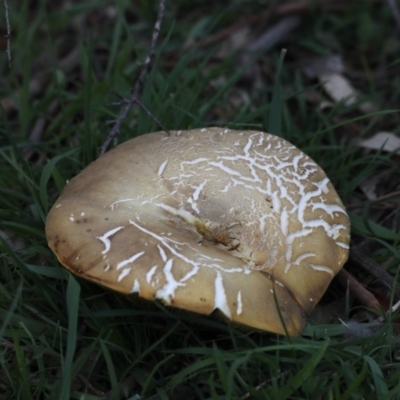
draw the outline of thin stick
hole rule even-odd
[[[110,132],[101,148],[101,154],[104,154],[112,141],[118,136],[122,122],[126,119],[128,113],[134,104],[143,105],[139,101],[139,93],[144,83],[155,55],[155,49],[158,38],[165,9],[166,0],[160,0],[158,10],[158,15],[153,30],[151,43],[149,52],[144,62],[141,67],[139,75],[131,92],[131,97],[127,99],[126,104],[121,114],[115,121],[114,126]],[[145,109],[146,113],[147,109]]]
[[[264,388],[267,384],[271,382],[272,378],[272,377],[262,382],[254,388],[254,389],[258,391]],[[286,376],[290,373],[290,370],[286,370],[281,373],[276,377],[274,378],[278,379],[282,378]],[[240,397],[240,400],[246,400],[250,398],[251,396],[251,394],[249,392]]]
[[[397,29],[400,30],[400,13],[394,0],[388,0],[388,3],[391,10],[392,14],[397,26]]]
[[[379,303],[375,296],[367,289],[352,276],[349,272],[343,269],[337,274],[336,278],[340,283],[344,287],[348,288],[353,297],[357,299],[361,304],[368,308],[376,310],[380,310],[381,308]]]
[[[372,204],[384,201],[393,197],[399,197],[400,195],[400,190],[398,190],[381,196],[374,199],[367,201],[371,204]],[[367,202],[364,203],[359,203],[347,205],[346,208],[350,209],[359,208],[364,208]]]
[[[9,68],[11,68],[11,59],[12,61],[11,52],[11,45],[10,41],[11,37],[11,28],[9,20],[9,7],[7,1],[8,0],[2,0],[4,6],[5,12],[6,28],[6,32],[7,46],[6,53],[7,55]]]
[[[381,265],[371,258],[362,250],[353,247],[350,249],[349,258],[349,262],[357,267],[362,268],[373,276],[386,290],[387,295],[385,297],[390,299],[390,295],[393,289],[396,292],[394,297],[397,302],[400,298],[400,286],[394,279]]]
[[[392,315],[397,312],[400,307],[400,300],[394,304],[385,314],[385,316],[382,316],[377,319],[378,321],[382,323]]]
[[[303,1],[298,1],[286,4],[282,4],[275,7],[275,5],[270,6],[267,10],[261,13],[251,15],[246,19],[224,28],[213,35],[212,34],[195,45],[204,48],[219,42],[225,39],[243,27],[252,26],[261,22],[262,21],[265,25],[267,20],[273,17],[274,18],[285,16],[291,14],[302,14],[307,12],[312,8],[327,10],[341,10],[346,3],[337,1],[333,4],[326,2],[322,2],[314,4],[307,0]]]
[[[399,301],[394,305],[393,305],[390,311],[393,315],[400,307],[400,301]]]
[[[170,132],[166,129],[158,118],[154,115],[152,113],[137,97],[136,102],[137,104],[159,125],[163,131],[165,131],[169,136],[170,134]]]
[[[88,391],[101,398],[106,398],[105,396],[105,392],[102,391],[93,386],[87,378],[82,374],[78,374],[77,377],[85,386],[85,390],[86,388]]]

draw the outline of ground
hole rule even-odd
[[[167,1],[153,60],[145,79],[134,86],[149,50],[159,7],[157,1],[51,1],[0,2],[1,79],[0,84],[1,121],[0,126],[0,364],[0,399],[274,399],[299,398],[322,399],[396,399],[400,390],[399,341],[396,311],[391,309],[400,299],[398,284],[400,170],[399,166],[400,30],[399,6],[393,1],[231,1]],[[352,226],[351,253],[343,274],[334,280],[319,305],[315,308],[302,335],[295,338],[243,330],[212,319],[130,299],[77,278],[64,269],[47,245],[44,229],[46,216],[67,181],[99,156],[102,147],[116,120],[121,122],[118,138],[111,140],[108,149],[134,136],[164,129],[171,130],[213,126],[262,130],[284,137],[310,156],[325,170],[346,207]],[[120,117],[135,86],[143,109],[136,101],[124,120]]]

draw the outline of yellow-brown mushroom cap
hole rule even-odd
[[[209,128],[194,130],[150,133],[127,141],[99,158],[69,182],[49,213],[46,223],[46,233],[49,245],[65,267],[81,277],[126,294],[133,293],[150,300],[158,299],[171,306],[207,315],[217,310],[236,323],[270,332],[285,333],[285,328],[290,335],[299,334],[304,326],[306,316],[320,299],[332,279],[347,259],[349,244],[349,220],[339,197],[323,171],[313,160],[285,140],[263,132]]]

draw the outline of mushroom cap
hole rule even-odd
[[[265,331],[293,335],[299,334],[304,327],[307,315],[320,299],[334,276],[347,260],[350,236],[349,220],[341,201],[323,170],[309,157],[284,139],[260,131],[239,131],[217,128],[208,128],[183,131],[159,132],[142,135],[120,145],[99,158],[68,183],[47,216],[46,233],[49,245],[63,265],[75,274],[124,294],[135,293],[142,298],[150,300],[158,299],[170,306],[207,315],[216,311],[235,323]]]

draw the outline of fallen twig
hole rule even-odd
[[[343,269],[337,274],[336,278],[340,283],[344,287],[348,288],[352,296],[356,299],[364,306],[368,308],[376,310],[380,310],[381,308],[379,303],[375,296],[367,289],[352,276],[349,272]]]
[[[11,52],[11,42],[10,44],[11,36],[11,28],[9,20],[9,7],[7,1],[8,0],[2,0],[4,6],[5,12],[6,28],[6,32],[7,46],[6,53],[7,55],[9,68],[11,68],[11,59],[12,61]]]
[[[290,370],[285,370],[287,371],[284,371],[277,376],[271,377],[268,379],[262,382],[254,388],[257,392],[258,391],[264,388],[267,384],[271,382],[272,378],[279,379],[285,377],[290,374]],[[240,397],[240,400],[246,400],[250,398],[251,398],[251,394],[249,392]]]
[[[118,388],[118,394],[123,397],[123,394],[127,392],[131,392],[136,386],[137,388],[137,382],[133,374],[131,374],[123,381],[119,383]],[[115,394],[113,390],[108,391],[110,392],[105,393],[104,397],[107,399],[111,399]]]
[[[264,23],[272,17],[276,18],[293,14],[303,14],[313,9],[320,9],[333,11],[337,10],[341,10],[346,3],[345,1],[339,2],[337,0],[334,2],[316,2],[314,3],[307,0],[303,1],[298,1],[271,7],[264,12],[251,15],[244,20],[233,24],[200,41],[199,43],[193,44],[199,47],[204,48],[214,44],[228,37],[240,29],[246,26],[252,26],[258,23],[262,22]]]
[[[384,286],[387,291],[387,298],[390,298],[390,295],[393,289],[394,291],[394,297],[397,302],[400,298],[400,285],[396,283],[393,277],[380,265],[374,260],[368,256],[363,253],[365,252],[355,248],[351,248],[349,256],[349,262],[354,265],[365,270],[371,274],[380,284]]]
[[[395,198],[400,196],[400,190],[396,190],[396,191],[383,195],[371,200],[367,200],[369,204],[373,204],[377,203],[390,199]],[[365,207],[367,202],[366,203],[362,203],[350,204],[345,207],[348,209],[362,208]]]
[[[400,32],[400,13],[397,6],[396,2],[393,0],[387,0],[394,19],[396,23],[397,27],[397,28]]]
[[[239,58],[238,64],[242,66],[247,66],[247,67],[243,74],[249,78],[256,76],[257,73],[255,69],[256,65],[252,61],[254,54],[259,54],[265,52],[281,41],[282,41],[300,24],[300,17],[294,15],[284,18],[267,30],[252,43],[248,45],[247,52],[244,52]]]
[[[50,76],[46,69],[42,65],[42,69],[33,77],[29,83],[29,87],[28,89],[30,97],[35,97],[41,94],[45,89]],[[79,64],[80,57],[79,48],[74,48],[63,58],[57,63],[57,68],[67,74]],[[3,109],[7,114],[17,107],[13,99],[19,96],[17,90],[13,95],[0,99],[0,104]],[[51,60],[45,60],[46,62]]]
[[[105,393],[102,391],[93,386],[88,379],[87,377],[82,374],[78,374],[77,377],[85,386],[85,388],[88,392],[93,394],[101,398],[106,398]]]
[[[39,142],[42,138],[45,131],[46,126],[49,120],[55,113],[58,108],[59,108],[60,104],[58,100],[53,100],[47,108],[44,115],[39,117],[35,122],[30,134],[29,137],[30,142]],[[36,151],[35,147],[28,146],[23,150],[23,154],[26,160],[30,160],[33,155]],[[36,160],[35,164],[40,165],[45,162],[46,158],[42,154],[38,161]]]
[[[152,116],[165,132],[169,133],[161,124],[139,100],[139,94],[146,78],[155,55],[155,49],[158,38],[165,9],[166,0],[160,0],[158,10],[157,18],[153,30],[149,53],[141,67],[139,75],[131,92],[131,97],[125,101],[124,100],[125,106],[119,117],[114,121],[115,123],[101,148],[101,154],[104,154],[112,141],[118,136],[122,122],[126,119],[128,113],[134,104],[136,104],[143,108],[148,113]]]

